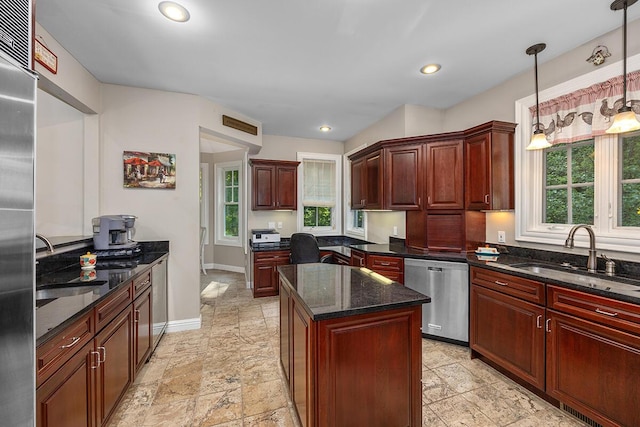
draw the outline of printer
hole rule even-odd
[[[251,232],[252,237],[251,240],[252,244],[268,244],[279,243],[281,239],[279,233],[274,229],[252,229]]]

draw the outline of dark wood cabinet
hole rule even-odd
[[[134,302],[134,358],[135,370],[137,373],[148,359],[152,349],[152,340],[153,336],[152,325],[152,290],[150,286],[138,296]]]
[[[514,135],[516,124],[494,121],[465,131],[465,208],[472,210],[507,210],[514,209],[515,202],[514,191]]]
[[[290,251],[286,250],[280,250],[276,251],[253,252],[253,297],[277,296],[279,291],[277,266],[290,264]]]
[[[95,368],[98,362],[98,353],[94,351],[93,341],[89,341],[82,348],[74,349],[74,354],[52,375],[36,389],[36,426],[41,427],[57,427],[61,426],[78,427],[96,427],[94,409],[94,392]]]
[[[486,218],[483,212],[459,210],[436,210],[407,212],[406,219],[406,245],[411,248],[420,249],[426,249],[437,252],[468,252],[474,250],[485,242]]]
[[[294,161],[288,161],[257,159],[250,159],[250,163],[252,170],[252,210],[297,210],[297,168],[300,162]]]
[[[351,266],[360,267],[366,267],[367,265],[367,254],[364,252],[359,250],[353,249],[351,249],[351,257],[350,264]]]
[[[382,150],[377,150],[372,153],[367,154],[361,158],[358,158],[353,161],[351,167],[351,201],[352,209],[382,209],[383,198],[383,157]]]
[[[464,150],[463,139],[447,141],[449,140],[430,142],[426,144],[426,195],[427,199],[426,210],[443,209],[464,209],[464,162],[463,158]]]
[[[640,370],[640,307],[635,305],[573,290],[550,285],[547,287],[548,305],[547,350],[547,368],[546,387],[549,395],[603,425],[610,426],[640,426],[640,395],[638,391],[637,374]]]
[[[133,357],[133,341],[132,337],[133,325],[133,311],[130,307],[121,313],[100,332],[96,336],[94,343],[94,350],[98,353],[99,361],[96,371],[96,411],[97,425],[102,426],[106,424],[126,391],[133,381],[134,372]]]
[[[389,146],[384,149],[384,195],[385,199],[384,208],[394,210],[419,210],[422,206],[422,196],[424,189],[423,184],[424,180],[423,176],[424,170],[422,157],[423,155],[423,144],[412,144],[408,145]]]
[[[291,361],[290,354],[291,349],[290,344],[290,329],[291,319],[290,315],[291,311],[291,295],[290,290],[286,287],[281,287],[279,291],[279,314],[280,326],[279,330],[280,338],[280,359],[284,374],[287,381],[290,381],[290,365]]]
[[[544,305],[544,287],[542,283],[473,267],[470,271],[471,277],[470,332],[470,346],[473,352],[479,353],[540,390],[545,389],[545,306],[534,302],[535,298],[522,299],[522,295],[541,295]]]
[[[313,386],[315,379],[315,353],[316,341],[315,328],[309,316],[300,305],[296,299],[291,298],[290,327],[289,334],[291,368],[289,381],[291,400],[297,409],[301,427],[308,427],[317,425],[314,419],[316,415],[315,402],[315,390]]]
[[[372,254],[367,254],[366,267],[373,271],[399,283],[404,284],[404,262],[403,258],[394,256],[387,256]]]

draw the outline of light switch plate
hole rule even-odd
[[[275,222],[268,222],[268,229],[275,229]]]
[[[506,236],[505,231],[498,231],[498,243],[505,243],[506,241]]]

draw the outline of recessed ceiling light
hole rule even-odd
[[[171,20],[178,22],[185,22],[190,19],[190,15],[187,9],[181,5],[172,1],[164,1],[159,3],[158,7],[161,13],[166,17]]]
[[[331,127],[327,126],[328,125],[324,125],[319,128],[321,132],[327,132],[331,131]]]
[[[438,72],[441,68],[442,67],[438,64],[430,64],[423,66],[419,71],[423,74],[432,74]]]

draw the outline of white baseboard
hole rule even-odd
[[[220,264],[212,263],[208,263],[204,265],[206,270],[211,269],[216,269],[240,273],[245,273],[245,267],[241,266],[236,266]]]
[[[200,329],[201,325],[201,317],[197,317],[199,318],[185,319],[183,320],[169,321],[167,327],[166,332],[168,333],[177,332]]]
[[[247,281],[246,284],[246,289],[253,289],[253,282],[251,281]]]

